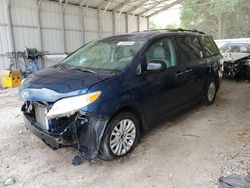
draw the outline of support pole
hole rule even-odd
[[[147,17],[147,30],[151,29],[149,27],[149,17]]]
[[[6,0],[7,2],[7,13],[8,29],[10,34],[11,48],[14,53],[16,50],[15,46],[14,37],[12,22],[11,15],[11,9],[10,0]]]
[[[60,3],[62,6],[62,10],[61,14],[62,20],[62,35],[63,45],[64,53],[66,53],[66,42],[65,27],[65,23],[64,12],[68,3],[68,0],[66,0],[65,4],[63,6],[62,4],[62,0]]]
[[[82,25],[82,31],[83,45],[84,45],[86,41],[85,40],[85,25],[84,14],[85,12],[83,8],[81,7],[80,6],[81,11],[82,23],[81,21]]]
[[[126,14],[125,19],[126,29],[126,33],[128,33],[128,29],[129,31],[128,26],[128,14]]]
[[[61,31],[62,29],[62,35],[63,45],[64,53],[66,53],[66,42],[65,29],[65,25],[64,21],[65,23],[64,16],[64,12],[62,12],[62,26]]]
[[[37,3],[38,1],[37,7],[38,5],[37,9],[37,13],[38,25],[38,33],[40,40],[40,47],[41,51],[45,50],[43,48],[43,40],[41,28],[41,21],[40,12],[40,8],[42,0],[38,0]]]
[[[112,19],[113,25],[113,30],[112,28],[113,32],[113,35],[116,34],[116,13],[117,12],[113,11],[113,15]]]
[[[98,12],[98,19],[97,17],[98,23],[98,37],[101,38],[102,36],[102,31],[101,18],[101,11],[99,7]]]
[[[140,16],[137,16],[137,31],[140,31]]]

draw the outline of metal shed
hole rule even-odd
[[[50,54],[56,54],[69,53],[86,43],[95,39],[115,34],[146,30],[149,24],[149,17],[150,17],[179,3],[182,0],[0,0],[0,69],[8,68],[9,63],[9,59],[3,56],[8,52],[24,51],[25,47],[36,48],[41,51],[46,51]]]

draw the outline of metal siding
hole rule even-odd
[[[136,16],[128,15],[128,23],[129,21],[128,28],[128,32],[132,32],[137,31],[137,17]]]
[[[66,41],[66,52],[69,53],[74,51],[79,48],[79,47],[83,45],[83,42],[82,33],[77,31],[65,31]]]
[[[58,4],[46,2],[42,2],[41,5],[40,12],[42,37],[43,39],[43,47],[45,51],[48,51],[48,53],[64,53],[63,30],[62,32],[62,6],[59,5],[59,2]]]
[[[65,30],[66,48],[66,52],[69,53],[75,50],[81,46],[83,45],[82,25],[81,14],[80,10],[81,11],[79,7],[67,6],[64,13],[64,22]]]
[[[37,39],[38,35],[37,26],[38,21],[37,18],[37,12],[36,5],[33,0],[14,0],[12,1],[11,2],[11,7],[10,11],[11,15],[13,30],[14,40],[14,44],[17,52],[18,51],[24,51],[25,47],[34,48],[40,49],[39,41]]]
[[[80,8],[79,7],[75,7],[69,6],[68,8],[67,6],[64,13],[65,27],[67,29],[81,30],[80,31],[82,30],[82,24]]]
[[[7,7],[6,0],[1,0],[0,3],[0,11],[1,9],[0,14],[0,23],[3,24],[7,24],[7,15],[8,17],[7,12]]]
[[[59,29],[63,28],[62,27],[62,15],[61,10],[62,12],[62,7],[58,4],[51,3],[47,2],[42,2],[41,5],[40,12],[41,22],[41,26],[42,28],[47,27]]]
[[[101,31],[104,33],[102,34],[107,33],[112,33],[113,31],[113,14],[114,13],[110,12],[101,11],[101,23],[102,27]]]
[[[89,9],[89,7],[86,11],[85,16],[84,14],[85,18],[84,20],[85,22],[85,31],[88,32],[93,31],[91,32],[98,33],[98,22],[97,17],[98,19],[98,13],[96,9]]]
[[[52,53],[64,53],[64,49],[63,38],[62,30],[48,29],[42,29],[43,37],[43,44],[44,50],[51,54]]]
[[[7,52],[11,52],[12,50],[11,51],[10,36],[8,30],[9,29],[5,26],[0,26],[0,70],[9,68],[9,59],[7,57],[1,56]]]
[[[147,18],[143,17],[140,17],[140,24],[139,22],[140,27],[140,31],[148,30],[147,29]]]
[[[20,1],[21,0],[13,0],[11,4],[11,12],[12,24],[15,25],[24,25],[33,26],[37,26],[37,14],[36,16],[37,9],[36,4],[33,3],[36,1],[32,0],[22,0],[22,4]]]
[[[43,46],[43,50],[49,53],[64,53],[64,42],[62,26],[64,18],[65,37],[66,52],[71,52],[83,45],[83,39],[82,26],[83,22],[80,7],[69,5],[67,5],[63,15],[62,10],[63,6],[56,2],[42,1],[40,9],[40,22]],[[25,47],[36,48],[40,51],[40,44],[38,12],[38,1],[34,0],[10,0],[10,9],[11,19],[13,27],[14,43],[17,51],[24,51]],[[84,26],[85,32],[84,34],[86,43],[97,39],[99,36],[106,37],[113,34],[113,12],[100,10],[100,17],[101,18],[100,25],[100,35],[98,29],[98,9],[87,8],[84,14]],[[7,0],[0,0],[0,55],[12,51],[11,34],[10,29],[8,26],[8,17]],[[126,33],[126,15],[117,13],[115,15],[115,33]],[[137,17],[134,16],[128,26],[128,32],[137,31]],[[7,68],[9,67],[9,59],[6,57],[0,56],[0,69]],[[147,29],[147,19],[143,17],[140,17],[140,30],[144,30]],[[128,15],[128,22],[132,16]]]
[[[16,51],[24,51],[25,49],[25,47],[32,48],[37,48],[39,50],[40,47],[39,42],[41,42],[36,39],[40,38],[38,36],[38,29],[31,28],[13,27],[13,32],[15,41],[14,42]]]
[[[91,41],[96,40],[98,37],[98,33],[92,32],[85,32],[86,42],[87,43]]]
[[[115,24],[116,30],[115,28],[116,33],[125,33],[126,31],[126,21],[125,14],[120,14],[120,17],[118,12],[117,14],[116,12],[116,14],[115,18],[116,16]]]
[[[10,30],[8,26],[8,20],[7,5],[7,1],[5,0],[1,0],[0,3],[0,40],[0,70],[9,68],[9,60],[8,58],[3,56],[6,52],[10,52],[12,51],[12,47],[10,37]],[[0,72],[0,77],[1,75],[1,70]]]

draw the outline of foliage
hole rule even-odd
[[[149,24],[149,28],[150,30],[159,29],[176,29],[180,27],[176,24],[174,23],[172,23],[167,25],[162,27],[162,26],[155,24],[157,23],[151,22]]]
[[[212,35],[216,38],[229,38],[250,37],[250,0],[185,0],[182,2],[181,23],[181,27],[185,28],[201,30]]]
[[[164,28],[171,29],[176,29],[180,27],[176,24],[174,23],[173,23],[169,24]]]
[[[154,22],[150,21],[149,24],[149,29],[152,30],[158,29],[162,29],[163,28],[159,25],[158,25]]]

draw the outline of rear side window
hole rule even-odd
[[[186,36],[184,37],[176,37],[176,42],[178,50],[178,56],[180,57],[181,63],[187,63],[191,61],[197,60],[201,58],[202,58],[202,48],[197,37],[193,36]]]
[[[203,37],[200,37],[202,45],[203,45],[204,49],[204,53],[205,57],[210,57],[216,55],[220,54],[219,53],[218,49],[215,43],[211,37],[207,36]]]

